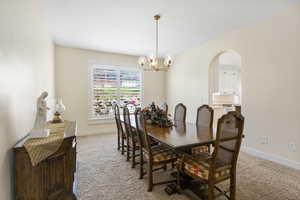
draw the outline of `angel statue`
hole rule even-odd
[[[38,98],[36,108],[37,106],[36,117],[35,122],[33,127],[31,131],[30,132],[30,136],[31,138],[35,138],[48,137],[50,132],[49,129],[46,129],[45,126],[47,122],[47,110],[49,110],[49,108],[47,106],[46,100],[44,100],[48,97],[48,93],[47,92],[43,92]]]

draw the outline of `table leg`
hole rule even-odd
[[[207,199],[207,184],[203,183],[205,182],[195,181],[190,177],[184,174],[180,174],[180,179],[181,187],[180,185],[181,190],[179,190],[179,186],[175,183],[170,184],[165,188],[165,192],[170,195],[177,193],[183,193],[189,195],[184,191],[188,189],[199,198],[205,200],[203,199]],[[179,172],[173,172],[172,171],[171,176],[177,178]]]

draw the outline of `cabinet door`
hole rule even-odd
[[[74,139],[70,138],[65,140],[57,153],[47,159],[48,170],[49,174],[48,173],[49,179],[50,191],[61,190],[72,192],[73,188],[74,177],[74,173],[76,168],[76,142],[74,146]]]
[[[233,94],[237,92],[238,88],[238,83],[239,85],[238,79],[239,81],[239,73],[237,70],[225,69],[220,69],[219,74],[219,92],[222,94]]]
[[[231,79],[231,75],[230,70],[225,69],[221,69],[220,72],[219,86],[220,90],[219,92],[222,94],[229,94],[231,90],[231,84],[232,86]]]
[[[238,87],[239,89],[239,71],[235,70],[232,70],[231,73],[231,93],[234,94],[239,94]]]
[[[76,167],[76,137],[69,137],[64,140],[61,146],[58,151],[37,165],[33,167],[28,154],[24,147],[15,149],[14,151],[15,155],[14,157],[15,159],[14,166],[15,164],[15,180],[16,200],[58,200],[77,199],[73,193],[74,174]]]

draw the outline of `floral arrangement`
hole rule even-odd
[[[155,125],[165,128],[173,126],[173,124],[169,117],[171,116],[167,114],[165,110],[162,109],[153,102],[152,103],[152,104],[147,107],[145,107],[142,111],[148,124]]]

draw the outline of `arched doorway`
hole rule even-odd
[[[242,59],[240,55],[236,51],[232,50],[225,50],[217,54],[212,60],[209,67],[209,104],[214,108],[215,112],[215,118],[214,127],[217,121],[221,116],[229,111],[239,109],[241,108],[242,96],[242,79],[241,75],[242,65]]]

